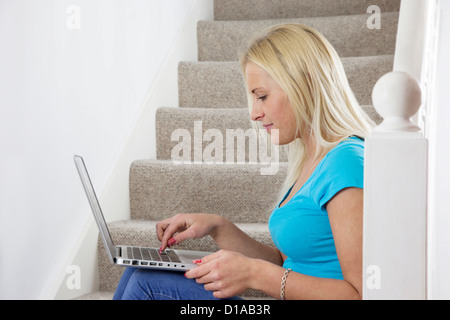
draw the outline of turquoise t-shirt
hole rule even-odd
[[[327,202],[341,190],[350,187],[363,188],[364,156],[364,141],[355,137],[351,137],[340,143],[323,158],[307,181],[291,200],[282,207],[279,206],[289,194],[290,190],[272,213],[269,220],[269,229],[274,243],[281,252],[287,256],[283,266],[299,273],[312,276],[324,278],[343,279],[341,268],[337,255],[334,241],[326,207]]]

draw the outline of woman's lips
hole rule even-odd
[[[269,131],[273,126],[273,124],[269,124],[267,125],[263,125],[266,130]]]

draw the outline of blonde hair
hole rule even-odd
[[[241,58],[241,67],[245,76],[246,63],[252,62],[266,70],[285,92],[292,106],[296,119],[298,132],[303,128],[309,128],[309,135],[316,139],[317,145],[315,157],[319,158],[344,140],[351,136],[366,138],[375,124],[360,107],[350,87],[341,61],[336,51],[324,36],[312,28],[299,24],[283,24],[270,27],[266,29],[252,41],[249,47]],[[300,137],[289,144],[289,168],[285,184],[279,196],[283,196],[299,177],[306,159],[305,144]],[[250,102],[249,109],[253,108]]]

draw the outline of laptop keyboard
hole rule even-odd
[[[129,258],[140,260],[149,260],[167,262],[181,262],[179,258],[175,252],[171,250],[164,251],[159,255],[159,251],[153,248],[128,247],[127,248],[127,253]]]

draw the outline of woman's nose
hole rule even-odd
[[[253,103],[252,109],[251,112],[251,120],[256,121],[261,121],[262,117],[263,119],[264,114],[261,109],[258,105],[258,103]]]

